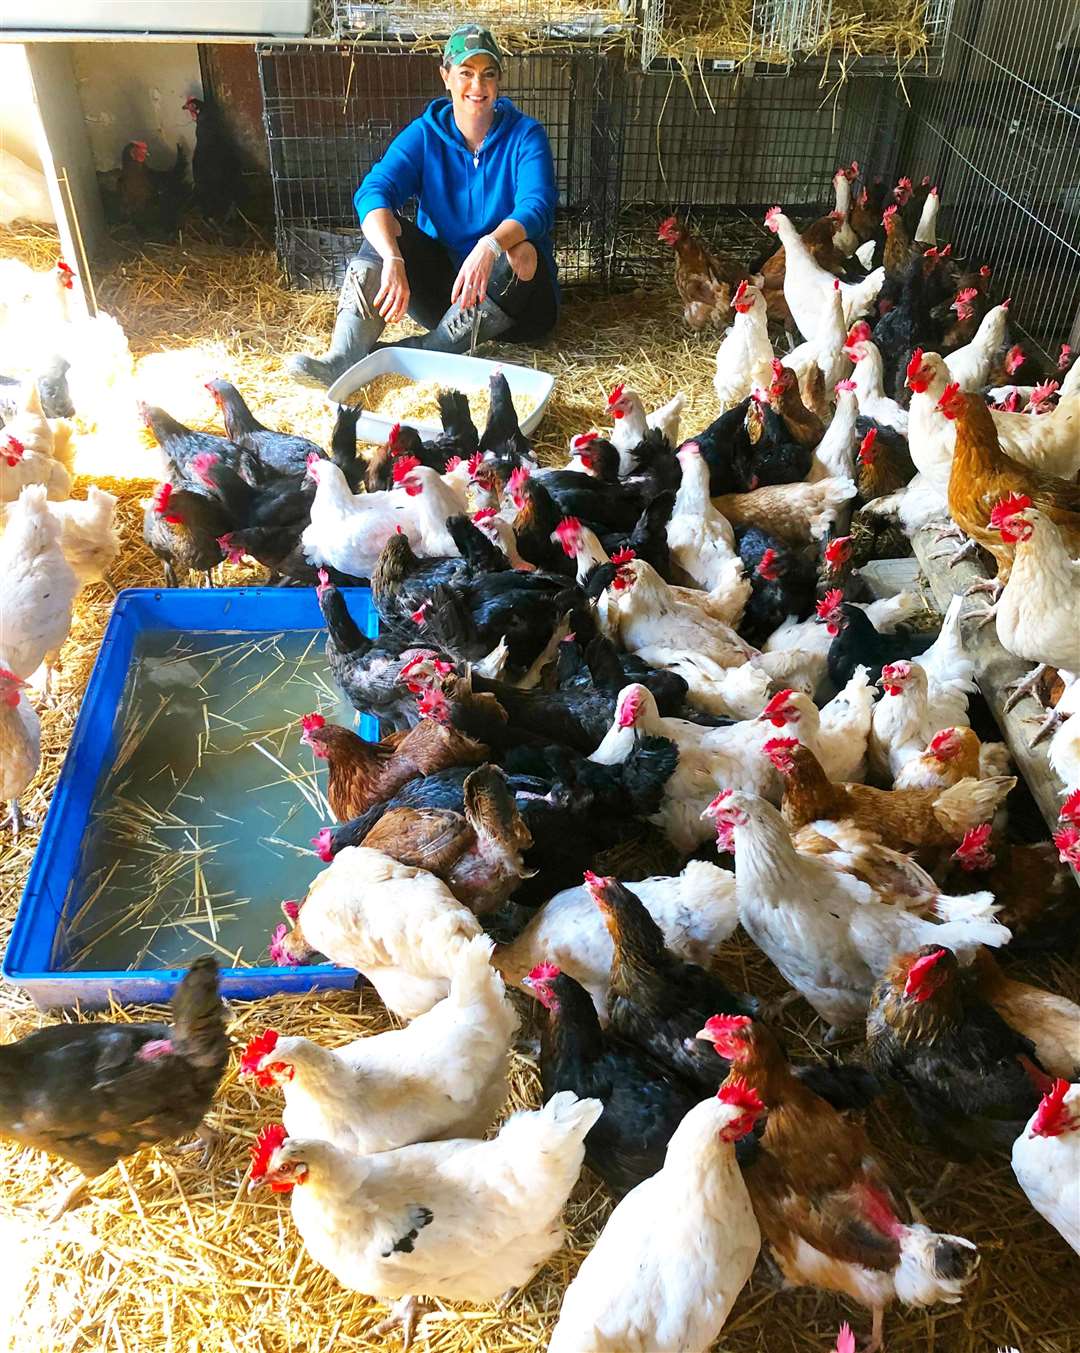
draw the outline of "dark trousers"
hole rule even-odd
[[[409,316],[426,329],[434,329],[451,305],[451,292],[459,269],[445,246],[422,231],[413,221],[398,217],[401,230],[397,245],[404,261],[410,289]],[[532,280],[523,283],[516,277],[504,253],[493,265],[487,292],[489,299],[515,321],[513,328],[505,334],[505,341],[535,341],[547,335],[555,325],[558,309],[553,279],[543,254],[537,248],[537,268]],[[369,241],[364,240],[358,257],[381,262],[380,257]]]

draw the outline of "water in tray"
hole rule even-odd
[[[332,819],[324,798],[325,768],[300,741],[300,716],[317,709],[330,721],[353,727],[354,713],[332,682],[324,658],[324,631],[247,634],[166,632],[141,634],[118,715],[115,760],[97,789],[80,865],[58,934],[56,959],[62,968],[88,970],[154,969],[184,966],[201,953],[213,952],[226,967],[268,964],[267,944],[285,898],[302,897],[321,864],[311,852],[310,838]]]

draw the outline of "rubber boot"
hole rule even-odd
[[[325,390],[353,365],[369,354],[385,326],[385,322],[371,307],[381,285],[382,268],[378,261],[357,257],[350,262],[342,287],[330,347],[321,358],[296,354],[287,359],[286,368],[297,382]]]
[[[472,346],[499,336],[512,328],[515,320],[488,298],[476,306],[464,309],[456,303],[447,310],[436,327],[424,335],[403,340],[400,345],[448,353],[468,353]]]

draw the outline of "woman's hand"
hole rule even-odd
[[[404,317],[407,312],[410,296],[410,288],[403,259],[399,256],[391,256],[383,261],[380,288],[373,301],[373,309],[387,322],[394,322]]]
[[[463,261],[456,278],[451,295],[451,301],[458,304],[463,308],[469,308],[481,302],[486,298],[488,282],[496,257],[490,247],[481,238]]]

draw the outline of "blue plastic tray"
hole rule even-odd
[[[69,892],[79,867],[82,843],[100,777],[114,758],[117,717],[138,633],[150,630],[247,633],[321,629],[323,622],[314,589],[306,588],[124,590],[116,602],[96,660],[26,884],[2,966],[4,979],[27,990],[39,1008],[107,1005],[111,998],[124,1005],[167,1001],[184,974],[184,969],[116,971],[62,971],[51,967],[55,939]],[[356,972],[330,965],[293,967],[226,968],[220,975],[223,995],[249,1000],[284,991],[301,993],[320,988],[347,988],[355,984]],[[365,633],[375,636],[379,625],[367,588],[345,589],[350,612]],[[367,741],[379,738],[378,721],[365,715],[358,730]]]

